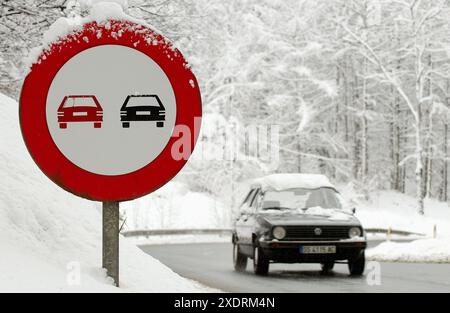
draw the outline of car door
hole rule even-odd
[[[258,224],[256,220],[256,214],[260,196],[261,192],[259,188],[254,190],[254,191],[250,199],[249,199],[247,211],[242,215],[241,229],[242,239],[246,244],[252,247],[253,241],[253,237],[254,231]],[[249,251],[253,252],[253,249],[249,250]]]
[[[246,235],[251,244],[252,242],[253,244],[253,235],[258,233],[260,225],[257,221],[257,213],[261,205],[262,201],[262,197],[263,195],[261,189],[256,189],[255,193],[252,200],[250,204],[250,212],[249,216],[247,220],[248,229],[246,231]]]
[[[248,243],[249,222],[249,218],[251,213],[251,205],[257,190],[252,188],[239,208],[239,210],[235,225],[236,229],[236,234],[239,240],[239,243],[244,244]]]

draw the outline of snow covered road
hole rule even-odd
[[[198,281],[211,287],[220,289],[227,292],[450,292],[450,273],[448,264],[416,264],[394,263],[380,263],[381,280],[379,285],[373,285],[376,280],[370,280],[374,277],[368,274],[360,278],[353,278],[348,276],[347,266],[343,264],[336,265],[334,272],[331,276],[323,276],[320,272],[320,266],[316,264],[279,264],[271,265],[269,277],[258,277],[252,274],[250,261],[246,273],[241,274],[234,271],[232,266],[231,255],[232,248],[231,244],[219,243],[210,243],[208,244],[187,244],[183,245],[145,246],[141,247],[144,251],[156,258],[182,276]],[[368,280],[372,282],[371,286]]]

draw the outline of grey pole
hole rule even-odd
[[[119,287],[119,202],[103,202],[103,266],[107,271],[107,275],[113,279],[116,286]]]

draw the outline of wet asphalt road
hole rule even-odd
[[[334,271],[329,275],[321,275],[319,264],[271,264],[269,275],[265,277],[259,277],[253,274],[251,260],[249,260],[246,273],[238,273],[233,270],[232,259],[232,245],[227,243],[211,243],[205,244],[155,245],[140,247],[147,253],[156,258],[182,276],[195,280],[207,286],[229,292],[359,292],[450,292],[450,264],[417,264],[395,263],[380,263],[381,280],[379,285],[371,285],[367,282],[378,282],[373,279],[376,270],[366,268],[366,274],[362,277],[356,278],[348,276],[347,264],[336,264]]]

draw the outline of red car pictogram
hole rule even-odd
[[[94,128],[101,128],[102,123],[103,119],[103,110],[100,104],[97,99],[94,95],[68,95],[70,96],[65,96],[62,102],[57,111],[59,127],[62,129],[67,129],[67,123],[76,122],[91,122],[94,124]]]

